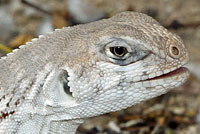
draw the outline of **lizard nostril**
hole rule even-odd
[[[178,51],[177,47],[172,47],[172,53],[175,55],[179,55],[179,49]]]
[[[171,57],[175,58],[179,58],[180,56],[180,52],[178,48],[179,47],[177,47],[173,45],[171,45],[169,49],[169,50]]]

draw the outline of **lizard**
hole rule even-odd
[[[170,32],[162,26],[156,20],[151,17],[141,13],[126,11],[107,19],[103,19],[98,21],[80,25],[58,29],[53,32],[38,37],[29,42],[0,59],[0,133],[17,134],[35,134],[39,133],[44,134],[49,133],[56,134],[60,133],[75,134],[78,127],[87,118],[127,108],[141,102],[163,94],[169,91],[169,89],[177,87],[184,83],[189,76],[189,70],[183,66],[188,62],[189,56],[183,42],[179,36]]]

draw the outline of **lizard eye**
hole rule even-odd
[[[118,57],[122,57],[128,53],[127,49],[124,47],[119,46],[115,47],[110,47],[110,52],[114,54],[114,55]]]
[[[113,40],[109,42],[105,45],[104,50],[105,54],[110,58],[114,59],[115,60],[125,60],[130,56],[130,52],[132,51],[131,47],[126,42],[121,39],[117,39]]]
[[[104,54],[105,54],[106,58],[113,63],[121,66],[126,65],[131,63],[136,62],[146,57],[150,52],[145,49],[147,48],[144,48],[136,42],[134,42],[130,40],[119,38],[113,38],[115,37],[107,39],[106,39],[101,42],[99,46],[103,45],[105,47],[101,47],[104,49],[102,49],[103,51],[102,52],[100,48],[100,52]]]

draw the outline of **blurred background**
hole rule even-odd
[[[61,28],[65,26],[71,26],[79,24],[87,23],[101,19],[110,17],[120,12],[127,11],[135,11],[145,13],[151,16],[161,23],[164,27],[177,34],[182,38],[190,54],[190,61],[187,66],[191,71],[191,75],[188,81],[183,86],[179,87],[164,95],[121,111],[100,116],[89,119],[78,129],[78,134],[200,134],[200,0],[0,0],[0,57],[5,55],[26,42],[42,34],[45,34],[52,31],[57,28]]]

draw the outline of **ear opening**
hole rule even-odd
[[[62,70],[60,74],[60,81],[62,86],[65,93],[70,96],[73,97],[72,92],[70,90],[70,86],[68,85],[69,81],[68,80],[69,76],[67,71],[66,70]]]
[[[75,97],[73,97],[73,92],[72,94],[71,89],[69,85],[69,80],[68,78],[70,77],[68,71],[68,70],[63,69],[58,71],[53,70],[51,73],[48,77],[43,90],[44,90],[44,94],[46,99],[45,104],[46,105],[53,107],[63,106],[66,107],[71,107],[77,105],[77,103]]]

